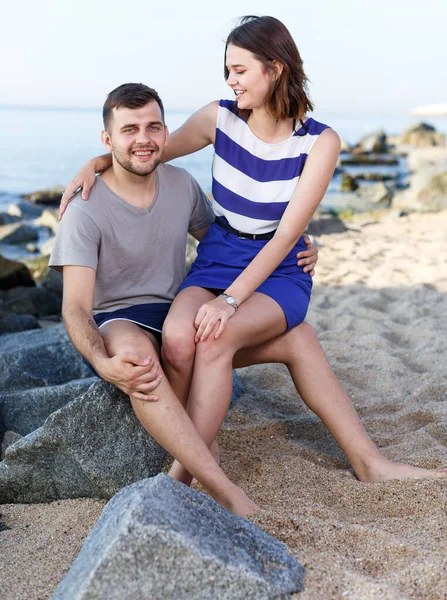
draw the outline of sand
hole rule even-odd
[[[419,598],[438,600],[447,598],[447,480],[406,481],[368,484],[357,481],[342,452],[316,417],[304,406],[291,385],[287,371],[281,366],[260,366],[240,371],[247,390],[243,402],[232,411],[220,434],[222,465],[231,478],[264,508],[253,520],[287,545],[306,568],[305,591],[295,597],[301,600],[344,599],[358,600]],[[447,212],[351,223],[349,232],[319,237],[320,257],[308,321],[313,324],[336,373],[352,399],[374,441],[389,458],[431,468],[447,468],[447,362],[445,356],[447,333]],[[49,599],[58,582],[62,579],[104,506],[103,500],[66,500],[46,505],[4,505],[2,522],[10,528],[0,533],[0,598],[7,600]]]

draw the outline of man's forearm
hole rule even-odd
[[[102,337],[92,315],[87,313],[85,310],[77,306],[63,307],[62,315],[67,332],[74,346],[78,351],[95,369],[109,357],[106,351]]]

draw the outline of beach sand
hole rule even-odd
[[[252,519],[262,528],[285,543],[306,568],[305,591],[294,597],[304,600],[348,599],[353,600],[421,598],[433,600],[447,599],[447,480],[424,480],[368,484],[357,481],[344,456],[321,422],[305,407],[292,386],[287,370],[281,366],[261,366],[239,371],[246,389],[242,400],[230,414],[220,434],[223,469],[264,509]],[[349,232],[319,237],[320,257],[308,321],[313,325],[337,375],[351,397],[369,433],[387,457],[425,467],[447,469],[447,370],[445,354],[447,334],[447,212],[432,214],[413,214],[399,218],[351,223]],[[6,600],[28,600],[49,598],[78,552],[85,537],[99,516],[105,502],[90,499],[61,501],[46,505],[8,505],[1,507],[3,523],[10,528],[0,534],[0,597]]]

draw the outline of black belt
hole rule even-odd
[[[239,231],[231,226],[225,221],[218,218],[216,218],[215,223],[224,229],[236,235],[241,239],[259,240],[272,239],[274,235],[276,230],[270,232],[259,234],[254,234],[246,233]]]

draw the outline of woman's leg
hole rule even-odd
[[[196,351],[193,376],[188,404],[188,412],[196,428],[206,444],[210,446],[220,428],[228,410],[232,389],[232,366],[234,354],[241,348],[259,344],[284,332],[286,328],[285,316],[280,306],[273,300],[264,294],[254,293],[237,311],[229,320],[221,337],[216,341],[211,335],[207,340],[196,345]],[[175,461],[169,474],[189,485],[192,477],[179,462]]]
[[[154,393],[160,398],[155,402],[143,401],[130,397],[131,402],[136,415],[144,427],[157,442],[173,456],[179,459],[204,486],[216,500],[228,509],[240,516],[245,516],[256,510],[257,506],[246,496],[244,492],[229,480],[217,464],[179,401],[173,392],[165,376],[164,376]],[[152,335],[131,322],[121,321],[114,321],[102,326],[101,332],[109,357],[126,352],[136,353],[158,360],[157,344]]]
[[[304,323],[280,336],[264,343],[259,346],[241,350],[235,355],[234,364],[236,368],[255,364],[280,362],[285,364],[288,368],[298,392],[305,403],[323,422],[345,453],[360,481],[377,482],[393,479],[435,477],[446,477],[447,472],[422,469],[405,464],[395,463],[385,458],[369,437],[350,400],[331,368],[323,350],[312,327]]]

